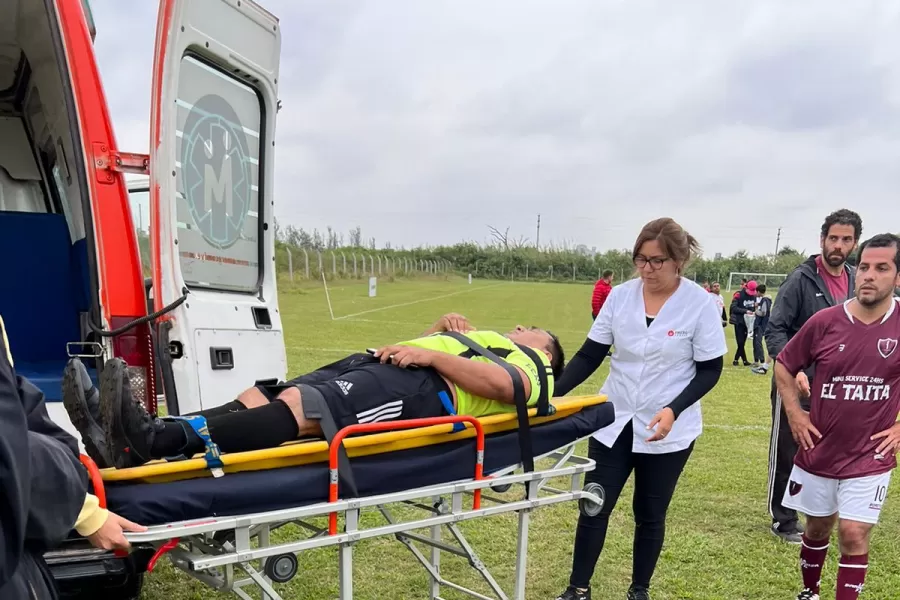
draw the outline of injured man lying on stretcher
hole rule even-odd
[[[233,453],[275,447],[298,438],[322,437],[326,419],[334,430],[354,424],[411,419],[457,414],[479,417],[515,411],[516,390],[533,407],[541,396],[553,397],[553,381],[561,374],[565,354],[555,334],[539,328],[519,326],[506,334],[475,330],[462,315],[450,314],[441,318],[419,338],[380,348],[372,353],[355,354],[283,383],[258,383],[227,404],[181,417],[152,418],[131,394],[125,363],[117,358],[106,362],[98,391],[77,358],[70,361],[64,376],[64,404],[89,456],[101,467],[130,468],[155,459],[189,458],[213,447],[220,453]]]

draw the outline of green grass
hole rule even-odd
[[[760,599],[793,598],[799,589],[798,550],[768,534],[769,519],[766,509],[769,406],[769,378],[730,366],[730,359],[718,387],[702,402],[706,427],[677,489],[669,514],[666,543],[653,582],[653,600],[696,599]],[[477,328],[507,330],[518,324],[544,326],[558,333],[570,357],[580,345],[589,327],[589,285],[476,282],[471,286],[461,279],[448,280],[379,282],[378,298],[368,298],[366,282],[335,282],[330,291],[336,317],[374,310],[356,317],[331,321],[322,287],[282,284],[280,303],[291,373],[308,370],[352,351],[416,336],[442,313],[453,311],[466,314]],[[550,600],[567,585],[577,508],[575,502],[536,510],[532,517],[526,598]],[[428,579],[411,554],[391,537],[359,543],[354,550],[356,599],[427,598]],[[593,577],[595,599],[623,599],[630,579],[633,524],[630,482],[612,516],[607,544]],[[874,535],[864,598],[891,598],[900,587],[900,575],[895,568],[900,545],[900,498],[895,485]],[[512,514],[464,523],[462,529],[500,583],[509,592],[514,574],[516,519]],[[301,554],[299,575],[287,585],[277,586],[284,597],[323,600],[337,597],[337,550],[323,549]],[[223,597],[165,563],[147,578],[143,598],[150,600],[181,600]],[[479,576],[460,559],[443,554],[442,572],[458,583],[487,592]],[[833,543],[823,577],[823,600],[832,599],[839,552]],[[575,393],[595,393],[607,372],[606,364]],[[378,515],[365,514],[364,523],[380,523]],[[446,598],[465,597],[447,589]],[[278,531],[276,540],[290,532]]]

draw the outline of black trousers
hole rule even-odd
[[[798,446],[793,437],[787,417],[779,394],[775,385],[773,377],[770,395],[772,407],[772,420],[770,432],[770,441],[768,469],[768,486],[767,490],[769,510],[773,523],[778,523],[782,528],[798,521],[798,515],[795,510],[782,506],[782,500],[793,466],[794,458],[798,450]],[[805,410],[809,410],[808,399],[801,399],[801,405]]]
[[[765,362],[765,353],[763,344],[764,340],[764,330],[758,327],[754,329],[753,348],[754,362],[761,364]]]
[[[632,452],[633,431],[630,422],[610,449],[593,439],[589,439],[589,457],[597,462],[596,469],[586,474],[584,483],[595,482],[605,487],[606,499],[602,511],[595,517],[580,515],[576,531],[570,585],[581,588],[587,588],[604,545],[610,516],[626,482],[633,471],[635,476],[633,507],[635,521],[632,584],[649,587],[664,541],[666,514],[680,475],[693,449],[693,444],[685,450],[666,454],[645,454]]]
[[[742,360],[744,362],[748,363],[750,362],[747,357],[745,347],[748,335],[748,329],[744,322],[734,324],[735,334],[737,349],[735,354],[734,361]]]

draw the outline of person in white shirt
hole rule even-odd
[[[613,344],[609,376],[600,390],[615,406],[616,422],[596,432],[589,442],[589,455],[596,463],[596,469],[586,474],[585,481],[602,484],[607,497],[601,512],[595,517],[580,516],[575,537],[573,565],[568,588],[556,600],[591,600],[590,580],[605,541],[609,517],[632,470],[636,478],[633,503],[636,522],[632,578],[627,600],[649,600],[650,581],[663,545],[666,514],[680,475],[702,430],[700,400],[718,383],[727,349],[720,307],[708,292],[682,275],[688,262],[700,250],[697,241],[672,219],[664,218],[647,223],[640,233],[633,249],[633,261],[640,277],[614,287],[581,348],[566,367],[556,386],[556,395],[563,396],[584,382],[602,362]]]

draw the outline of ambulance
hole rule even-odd
[[[61,379],[68,359],[79,356],[96,380],[109,357],[127,360],[132,387],[151,412],[182,414],[225,403],[258,379],[286,377],[286,361],[275,279],[273,178],[281,29],[278,19],[251,0],[160,0],[153,63],[148,138],[149,155],[130,153],[116,141],[93,46],[95,33],[89,0],[3,0],[0,4],[0,244],[3,254],[0,306],[17,372],[43,390],[52,419],[77,437],[61,403]],[[74,537],[45,557],[65,597],[134,598],[140,591],[147,556],[138,551],[124,558],[99,550]],[[146,175],[146,184],[130,193],[145,195],[149,205],[151,272],[143,273],[126,178],[128,174]]]

